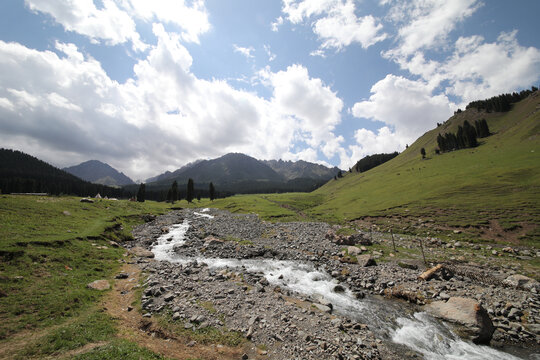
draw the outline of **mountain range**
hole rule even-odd
[[[135,184],[133,180],[121,172],[118,171],[109,165],[97,160],[89,160],[78,165],[64,168],[63,170],[82,179],[96,184],[100,184],[110,186],[119,186]]]

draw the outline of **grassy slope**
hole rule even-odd
[[[8,350],[8,354],[0,352],[0,357],[23,358],[60,354],[64,351],[80,347],[86,343],[107,340],[114,331],[113,321],[96,306],[102,294],[86,288],[86,284],[94,280],[105,278],[110,280],[117,269],[124,250],[109,246],[110,239],[120,241],[130,236],[131,226],[143,222],[139,215],[146,213],[162,213],[167,211],[168,205],[153,202],[137,203],[125,201],[102,201],[91,204],[80,203],[78,198],[56,197],[12,196],[2,195],[0,201],[0,347]],[[139,351],[136,346],[126,346],[135,353]],[[113,230],[112,225],[122,225]],[[13,345],[22,341],[22,346]]]
[[[484,224],[489,218],[497,218],[503,221],[537,223],[539,219],[540,180],[540,140],[538,136],[540,128],[540,111],[534,112],[540,101],[540,96],[517,103],[511,112],[504,114],[491,114],[488,122],[493,135],[482,140],[482,144],[476,148],[435,155],[436,137],[439,132],[454,131],[464,118],[474,119],[480,117],[474,110],[467,114],[461,113],[440,128],[427,132],[398,157],[366,173],[350,174],[343,179],[331,182],[314,192],[325,197],[324,203],[311,209],[310,214],[319,217],[336,217],[341,220],[350,220],[369,215],[380,215],[403,214],[406,208],[410,214],[423,216],[437,213],[447,220],[455,221],[457,226]],[[419,154],[423,146],[429,157],[424,161]]]
[[[530,97],[520,102],[509,113],[477,113],[475,109],[458,114],[438,128],[427,132],[395,159],[364,173],[346,173],[343,179],[333,180],[311,194],[293,194],[238,196],[216,202],[216,206],[238,211],[258,212],[265,219],[288,220],[298,220],[304,218],[320,219],[332,222],[344,222],[368,216],[380,216],[397,218],[404,222],[428,218],[442,227],[469,228],[471,233],[480,237],[481,228],[488,228],[495,219],[503,229],[523,228],[526,234],[522,234],[521,242],[539,247],[539,230],[536,224],[540,223],[540,159],[540,111],[535,111],[540,102],[538,92],[536,97]],[[487,118],[493,136],[481,140],[481,145],[473,149],[466,149],[439,155],[435,155],[436,137],[439,132],[455,132],[458,126],[467,118],[470,122],[483,117]],[[429,155],[424,161],[419,153],[423,146]]]

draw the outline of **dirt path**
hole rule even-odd
[[[136,299],[136,292],[134,288],[138,284],[141,277],[141,271],[136,265],[124,264],[121,271],[129,274],[129,278],[117,280],[112,290],[103,300],[103,308],[116,320],[119,336],[169,358],[182,359],[198,358],[211,360],[218,359],[240,359],[247,349],[241,347],[233,348],[215,344],[209,345],[189,344],[189,339],[179,338],[162,328],[151,318],[145,318],[135,309],[128,311]]]

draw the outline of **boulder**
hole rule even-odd
[[[348,246],[347,249],[348,254],[351,256],[356,256],[361,254],[362,252],[363,251],[359,248],[355,246]]]
[[[149,258],[154,258],[154,253],[153,253],[150,251],[141,247],[135,247],[130,250],[131,254],[136,255],[134,256]]]
[[[92,282],[88,284],[87,285],[88,288],[96,290],[101,291],[105,290],[110,289],[110,284],[107,280],[101,279],[103,280],[97,280]]]
[[[533,279],[523,275],[517,274],[507,277],[503,282],[503,284],[515,288],[519,288],[527,290],[531,290],[534,288],[539,289],[540,287],[540,283],[537,281]]]
[[[360,234],[355,234],[351,235],[337,235],[333,237],[332,241],[338,245],[343,246],[353,246],[358,244],[361,245],[365,245],[367,246],[372,245],[372,241],[368,238],[367,238]]]
[[[91,199],[87,198],[83,198],[79,201],[85,203],[93,203],[95,202]]]
[[[457,332],[463,337],[471,340],[476,344],[489,344],[495,329],[491,320],[487,312],[476,300],[460,297],[451,297],[447,302],[443,301],[437,301],[430,304],[426,305],[425,310],[434,316],[455,324]]]
[[[358,265],[362,267],[375,266],[377,265],[375,261],[371,256],[372,255],[365,254],[367,255],[359,255],[357,258]]]

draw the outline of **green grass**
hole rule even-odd
[[[201,344],[221,344],[227,346],[235,347],[243,344],[246,340],[244,336],[241,332],[224,329],[219,329],[215,327],[209,326],[194,330],[192,329],[186,329],[184,326],[185,322],[181,320],[172,320],[170,314],[164,314],[162,315],[155,315],[160,326],[180,337],[189,339]],[[201,305],[201,307],[206,308],[207,304]],[[209,312],[214,313],[210,309]],[[211,309],[214,308],[212,304]]]
[[[73,357],[72,360],[101,360],[105,359],[126,360],[131,360],[135,359],[140,360],[166,360],[166,358],[158,354],[156,354],[146,349],[124,340],[115,340],[104,346],[96,348],[86,353]]]
[[[102,312],[94,311],[87,315],[76,319],[76,321],[56,329],[26,348],[19,356],[22,360],[30,357],[43,356],[47,355],[52,356],[58,355],[62,352],[78,348],[86,344],[91,343],[109,340],[116,332],[110,317]]]
[[[138,203],[134,202],[101,200],[93,204],[80,203],[78,198],[68,197],[46,197],[1,195],[0,201],[0,346],[8,344],[12,336],[19,332],[44,329],[45,337],[38,341],[37,345],[29,343],[24,353],[41,355],[66,351],[111,334],[112,321],[103,314],[96,313],[96,305],[103,293],[86,288],[89,282],[99,279],[111,279],[120,265],[119,260],[123,258],[124,249],[111,246],[110,240],[120,242],[130,239],[132,227],[143,222],[142,214],[160,214],[168,211],[169,205],[152,202]]]

